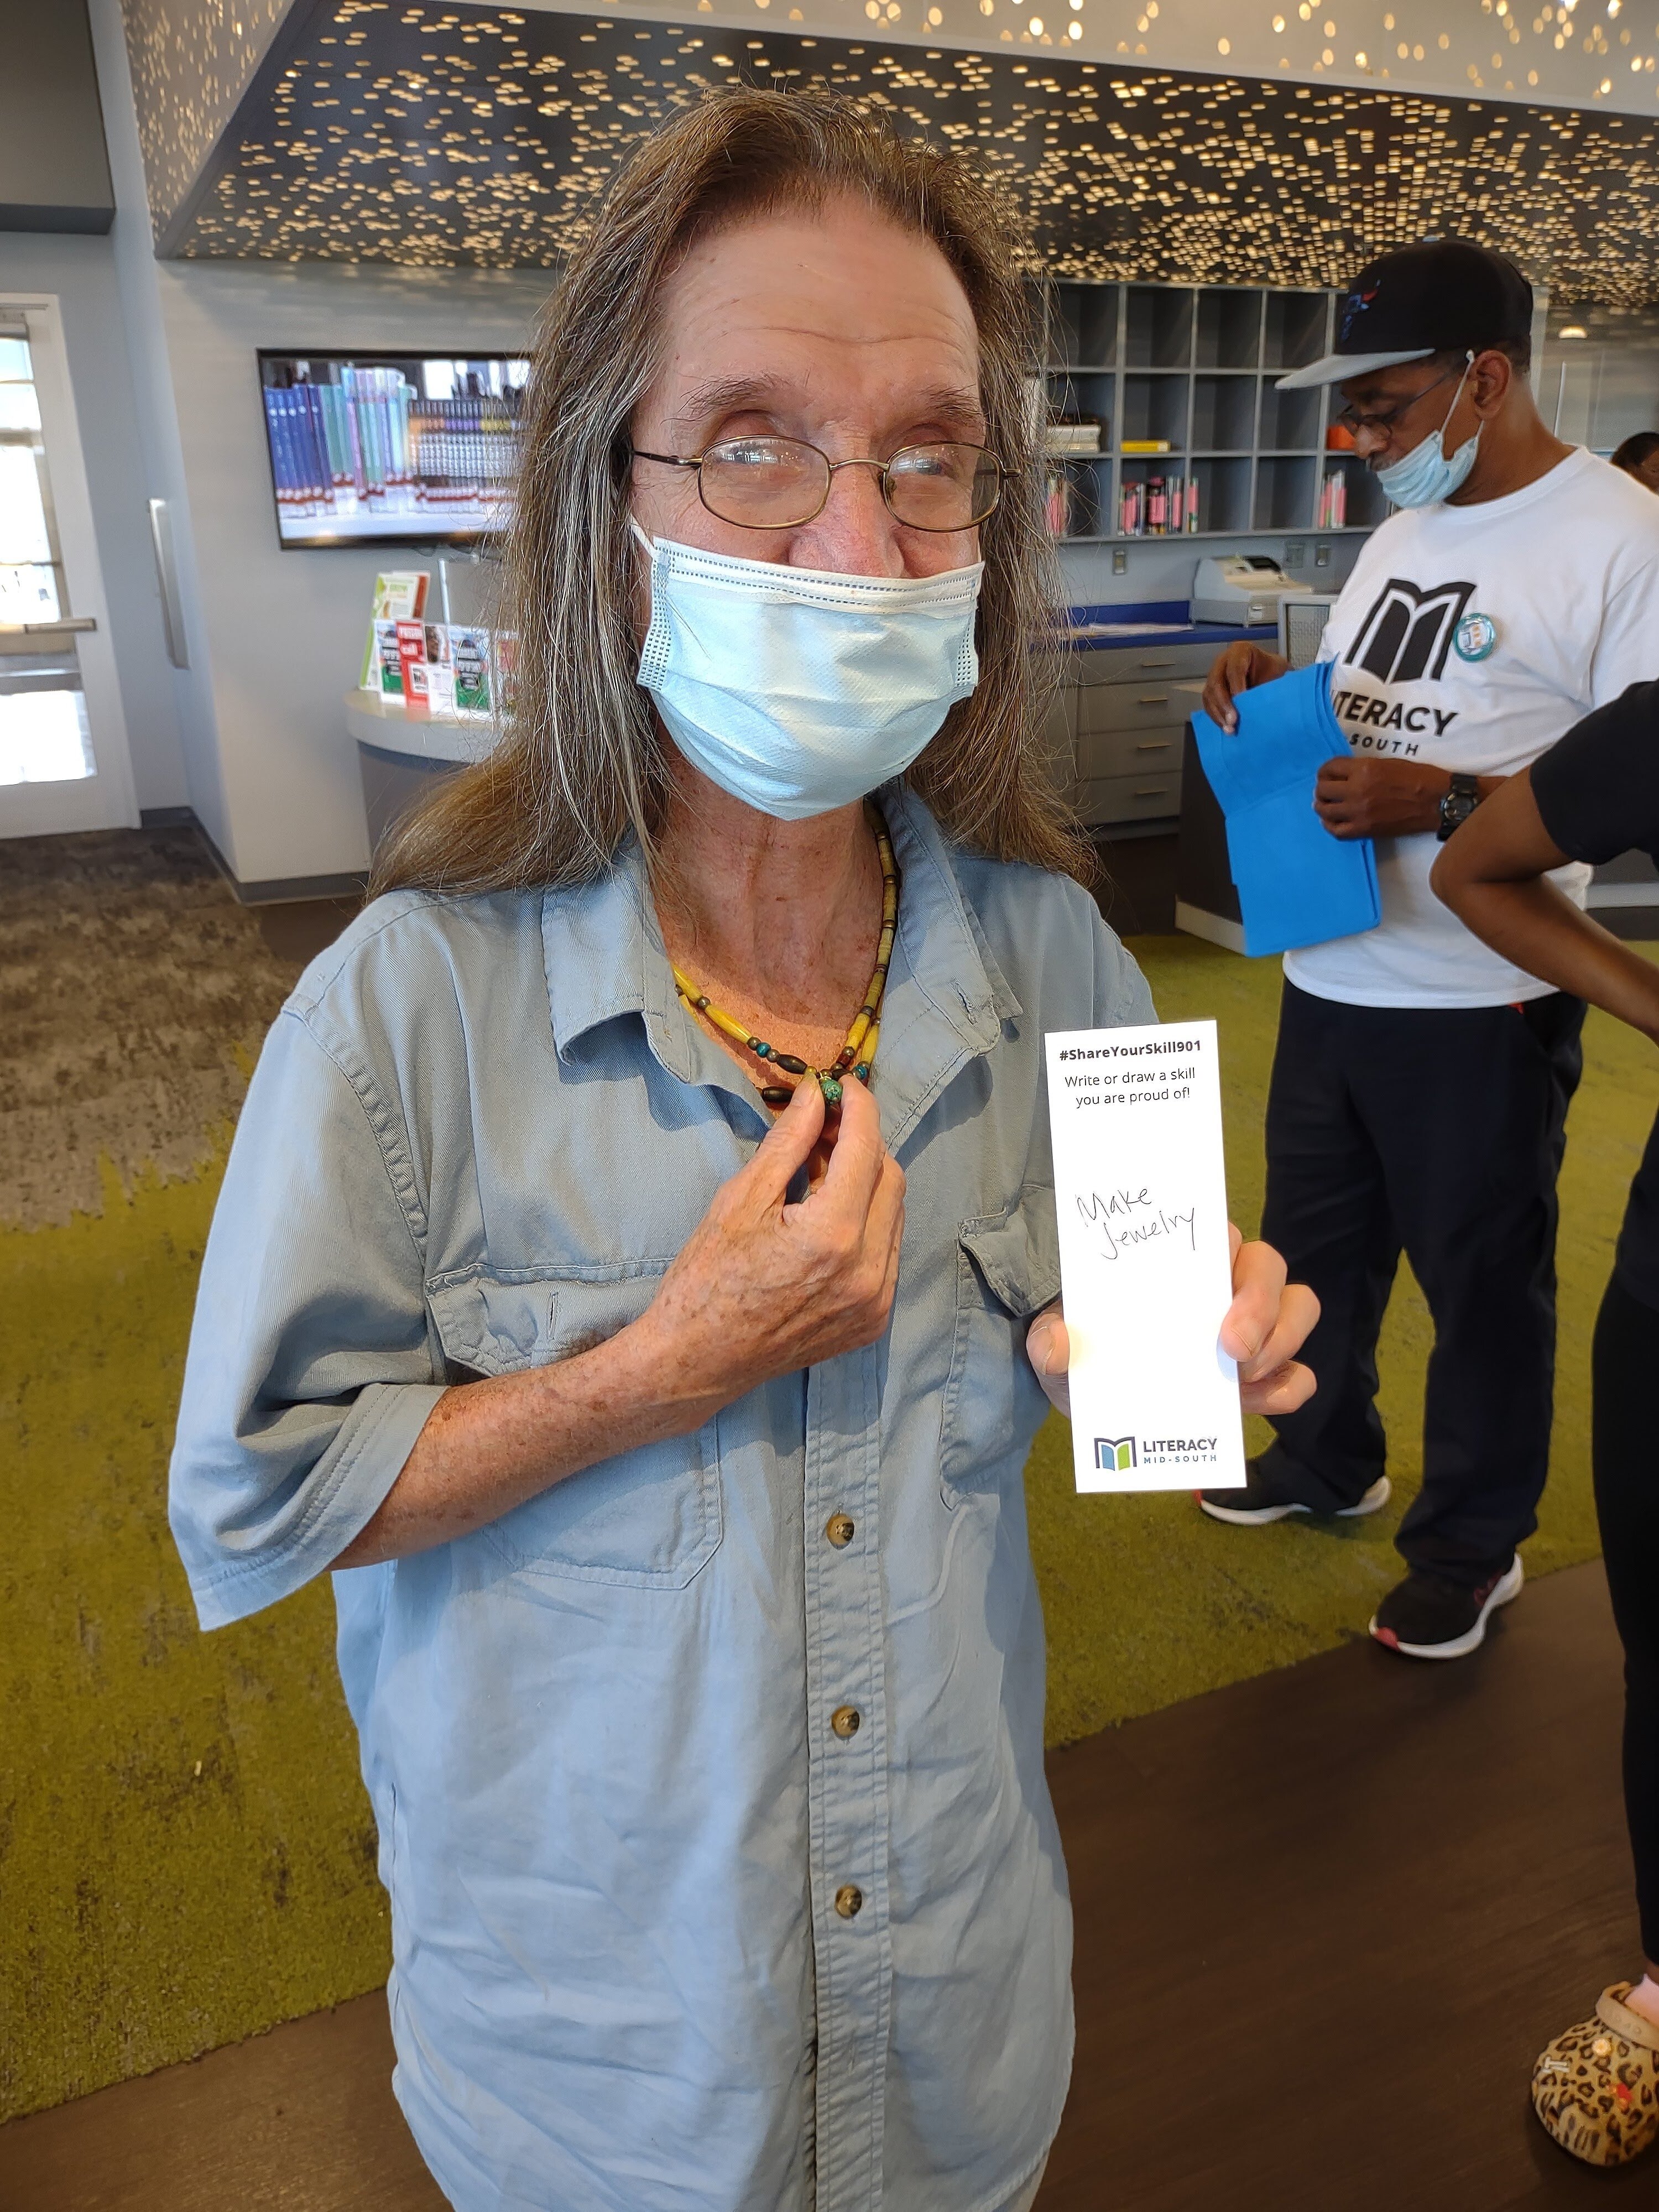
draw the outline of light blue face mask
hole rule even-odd
[[[723,790],[761,811],[787,820],[806,818],[856,801],[908,768],[940,727],[951,704],[973,692],[979,675],[974,631],[982,563],[921,579],[892,580],[817,571],[714,554],[667,540],[651,541],[635,521],[632,528],[651,557],[651,618],[637,672],[679,750]]]
[[[1443,450],[1443,433],[1466,382],[1474,358],[1472,354],[1440,429],[1426,438],[1400,460],[1375,472],[1376,481],[1391,502],[1401,508],[1418,508],[1446,501],[1463,484],[1474,464],[1484,425],[1478,426],[1475,434],[1449,459]]]

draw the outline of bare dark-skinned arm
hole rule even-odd
[[[386,1499],[333,1565],[353,1568],[418,1552],[467,1534],[587,1467],[646,1443],[690,1432],[758,1384],[873,1342],[885,1328],[896,1287],[903,1212],[903,1174],[881,1142],[878,1109],[860,1084],[847,1085],[837,1135],[824,1176],[801,1203],[788,1203],[787,1189],[822,1137],[825,1109],[817,1085],[804,1083],[746,1166],[721,1188],[642,1316],[605,1344],[547,1367],[453,1387],[437,1403]]]
[[[1315,809],[1325,828],[1340,841],[1435,831],[1440,825],[1440,804],[1451,789],[1451,771],[1424,762],[1358,756],[1336,756],[1322,764],[1316,783]],[[1474,779],[1483,806],[1507,778],[1486,775]]]
[[[1589,1000],[1659,1042],[1659,969],[1589,917],[1544,876],[1570,859],[1553,842],[1544,826],[1527,771],[1512,776],[1460,827],[1436,860],[1431,880],[1435,892],[1475,935],[1528,973]]]
[[[1255,643],[1242,640],[1224,648],[1212,665],[1202,696],[1202,709],[1223,731],[1232,734],[1237,728],[1237,714],[1232,701],[1240,692],[1279,678],[1290,670],[1288,660]]]

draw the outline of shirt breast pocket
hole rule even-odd
[[[715,1421],[694,1433],[622,1452],[568,1477],[489,1525],[482,1534],[514,1568],[532,1576],[630,1588],[673,1589],[686,1587],[719,1546],[723,1525]],[[489,1377],[556,1363],[605,1342],[641,1315],[655,1295],[664,1269],[647,1264],[584,1269],[468,1267],[428,1283],[428,1300],[447,1358],[455,1365]]]
[[[958,1234],[957,1310],[950,1370],[945,1396],[940,1474],[944,1500],[953,1507],[965,1497],[999,1490],[1012,1455],[1022,1459],[1048,1407],[1025,1351],[1025,1334],[1032,1316],[1060,1296],[1060,1273],[1054,1192],[1048,1186],[1028,1185],[1006,1212],[963,1222]]]

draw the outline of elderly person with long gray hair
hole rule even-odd
[[[874,130],[830,99],[734,92],[672,120],[620,171],[560,287],[537,353],[511,565],[518,702],[498,751],[441,791],[380,858],[373,904],[307,972],[272,1030],[246,1101],[207,1255],[173,1467],[173,1522],[206,1626],[244,1617],[333,1569],[340,1656],[392,1903],[397,2092],[432,2172],[464,2212],[1000,2212],[1031,2201],[1067,2088],[1070,1915],[1042,1765],[1043,1638],[1022,1507],[1025,1451],[1066,1364],[1040,1047],[1044,1031],[1150,1018],[1147,988],[1079,884],[1087,855],[1041,769],[1041,496],[1021,374],[1028,343],[1018,260],[995,203],[957,164]],[[1243,1247],[1222,1336],[1255,1407],[1289,1407],[1312,1386],[1292,1358],[1312,1316],[1265,1247]]]

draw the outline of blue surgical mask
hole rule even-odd
[[[1391,502],[1401,508],[1419,508],[1446,501],[1464,483],[1474,463],[1484,424],[1449,459],[1444,455],[1443,435],[1470,371],[1467,366],[1442,427],[1398,461],[1375,471],[1376,481]]]
[[[974,631],[982,563],[921,579],[894,580],[823,572],[715,554],[660,538],[653,543],[635,522],[633,530],[651,556],[651,618],[637,672],[679,750],[721,789],[766,814],[793,821],[853,803],[908,769],[940,727],[951,704],[973,692],[979,677]]]

